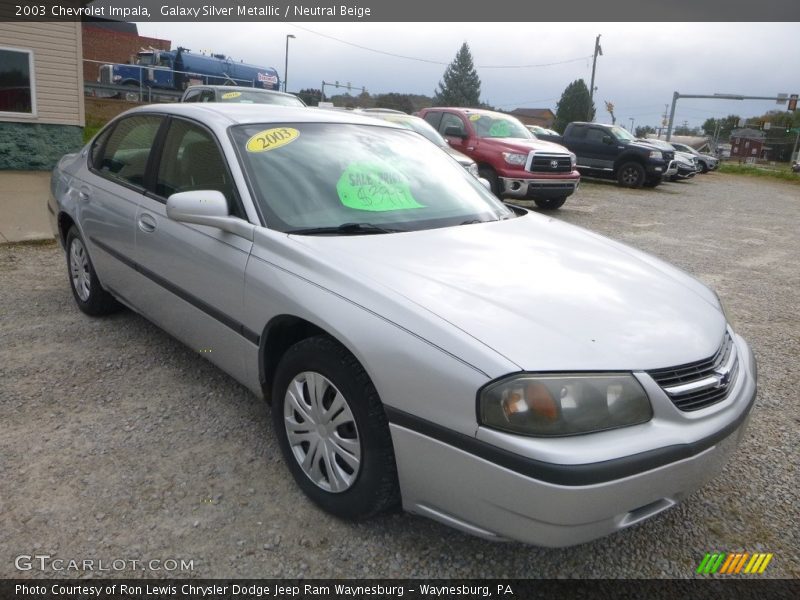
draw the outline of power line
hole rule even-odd
[[[368,47],[357,44],[319,32],[312,30],[302,26],[290,23],[291,26],[316,35],[353,47],[363,50],[387,56],[431,64],[442,65],[449,65],[449,62],[445,62],[410,56],[393,53]],[[560,65],[585,60],[592,57],[583,56],[581,57],[548,63],[521,65],[479,65],[475,68],[486,69],[512,69],[535,68]]]

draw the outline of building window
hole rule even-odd
[[[0,113],[20,113],[30,115],[35,115],[33,56],[32,51],[6,48],[0,47]]]

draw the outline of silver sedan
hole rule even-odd
[[[440,149],[413,132],[361,115],[281,107],[185,104],[136,108],[115,119],[78,153],[65,156],[54,171],[49,206],[53,229],[65,248],[69,280],[77,306],[88,315],[104,315],[126,306],[144,315],[271,403],[275,433],[293,477],[309,498],[334,515],[357,520],[397,506],[478,536],[552,546],[576,544],[617,531],[665,511],[717,473],[742,435],[756,396],[756,364],[748,344],[730,327],[716,293],[682,271],[627,246],[545,216],[503,204]]]

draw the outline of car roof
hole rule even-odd
[[[471,114],[476,114],[489,116],[498,115],[519,120],[515,115],[487,109],[456,107],[431,107],[425,110],[446,110],[456,112],[460,112],[468,115]]]
[[[235,124],[262,123],[342,123],[374,125],[398,129],[404,129],[387,121],[348,111],[338,111],[316,110],[312,108],[263,104],[196,103],[164,103],[139,106],[123,114],[152,113],[184,116],[223,129]]]
[[[249,86],[214,85],[202,84],[194,84],[186,88],[186,91],[197,89],[205,89],[225,91],[227,92],[232,91],[252,92],[286,96],[295,97],[298,97],[292,94],[279,91],[253,87]]]

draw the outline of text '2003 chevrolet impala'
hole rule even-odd
[[[666,510],[716,474],[741,437],[755,399],[757,367],[748,344],[730,328],[716,293],[685,273],[640,251],[562,222],[503,204],[445,153],[418,134],[383,121],[345,113],[268,106],[154,105],[128,111],[109,124],[80,153],[65,156],[54,171],[50,204],[53,227],[65,248],[70,284],[80,310],[98,316],[126,304],[193,348],[213,348],[203,355],[271,403],[275,433],[295,481],[314,502],[334,515],[355,520],[398,506],[479,536],[553,546],[575,544],[617,531]]]

